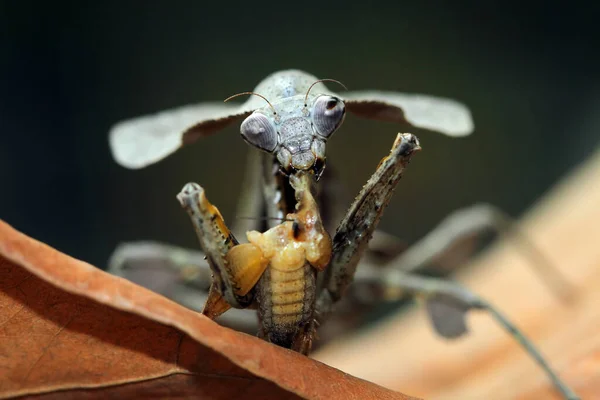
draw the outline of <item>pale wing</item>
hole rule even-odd
[[[356,91],[344,93],[340,96],[345,100],[347,110],[359,116],[367,118],[393,122],[407,123],[415,127],[443,133],[447,135],[456,137],[469,135],[473,131],[474,127],[470,111],[466,106],[454,100],[418,94],[409,94],[379,91]]]
[[[109,136],[110,147],[114,158],[119,164],[125,167],[135,169],[142,168],[158,161],[173,153],[182,146],[192,143],[199,138],[215,133],[236,120],[250,113],[245,105],[216,103],[203,103],[196,105],[190,105],[128,120],[116,124],[111,130]]]

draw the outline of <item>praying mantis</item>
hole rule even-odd
[[[359,265],[393,192],[413,155],[420,150],[419,140],[413,134],[398,134],[389,155],[383,158],[338,225],[332,238],[320,210],[331,208],[319,205],[328,189],[321,178],[326,168],[326,144],[342,124],[347,111],[365,118],[394,122],[425,131],[433,131],[456,137],[472,133],[473,124],[469,110],[459,102],[429,96],[373,91],[334,93],[323,82],[340,82],[330,79],[320,79],[300,70],[286,70],[269,75],[251,92],[240,93],[251,97],[242,105],[207,103],[184,107],[116,124],[109,136],[113,156],[118,163],[129,168],[141,168],[156,162],[203,137],[216,133],[228,125],[241,120],[240,136],[253,148],[243,214],[265,217],[264,224],[254,224],[257,229],[229,229],[217,208],[210,203],[203,188],[195,183],[188,183],[176,197],[189,215],[198,237],[206,261],[190,262],[195,256],[179,251],[175,265],[203,264],[205,268],[201,280],[210,282],[203,314],[214,319],[231,308],[259,310],[260,338],[307,355],[310,351],[317,328],[327,320],[354,280],[377,287],[389,300],[410,292],[425,296],[427,310],[436,332],[449,339],[466,334],[465,314],[472,309],[485,309],[520,342],[546,372],[559,391],[568,399],[578,398],[556,375],[529,341],[493,307],[468,290],[448,281],[416,275],[414,271],[446,247],[453,239],[443,230],[449,225],[463,227],[463,234],[474,229],[463,221],[473,221],[472,215],[453,219],[382,269]],[[122,275],[126,264],[144,252],[132,245],[116,252],[108,269]],[[474,209],[475,216],[490,215],[483,225],[500,215],[487,209]],[[153,255],[155,259],[164,258],[169,249],[164,248]],[[248,243],[240,242],[245,230]]]

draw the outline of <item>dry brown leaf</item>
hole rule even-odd
[[[0,220],[0,379],[0,399],[36,393],[41,398],[154,398],[251,399],[409,399],[409,397],[354,377],[293,352],[272,345],[251,336],[224,328],[201,315],[137,285],[106,273],[86,263],[76,260],[26,236]]]

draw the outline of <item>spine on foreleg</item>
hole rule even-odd
[[[313,317],[315,303],[316,281],[315,270],[310,264],[306,263],[301,267],[294,270],[278,270],[271,267],[267,268],[259,282],[257,291],[259,308],[259,318],[261,322],[261,332],[265,339],[273,343],[286,348],[292,348],[299,335],[303,333],[303,328],[309,323]]]

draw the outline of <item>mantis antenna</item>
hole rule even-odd
[[[326,79],[322,79],[318,80],[311,84],[311,85],[307,91],[305,98],[304,105],[306,108],[307,99],[311,89],[312,89],[312,87],[318,83],[327,82],[333,82],[338,84],[344,88],[346,90],[348,90],[346,86],[344,84],[337,80],[333,79],[325,78]]]
[[[271,103],[267,100],[267,98],[260,94],[253,92],[249,91],[247,92],[243,92],[235,94],[225,99],[224,102],[226,102],[234,98],[244,95],[254,95],[259,97],[265,100],[271,108],[273,111],[274,115],[278,115],[275,109]]]

